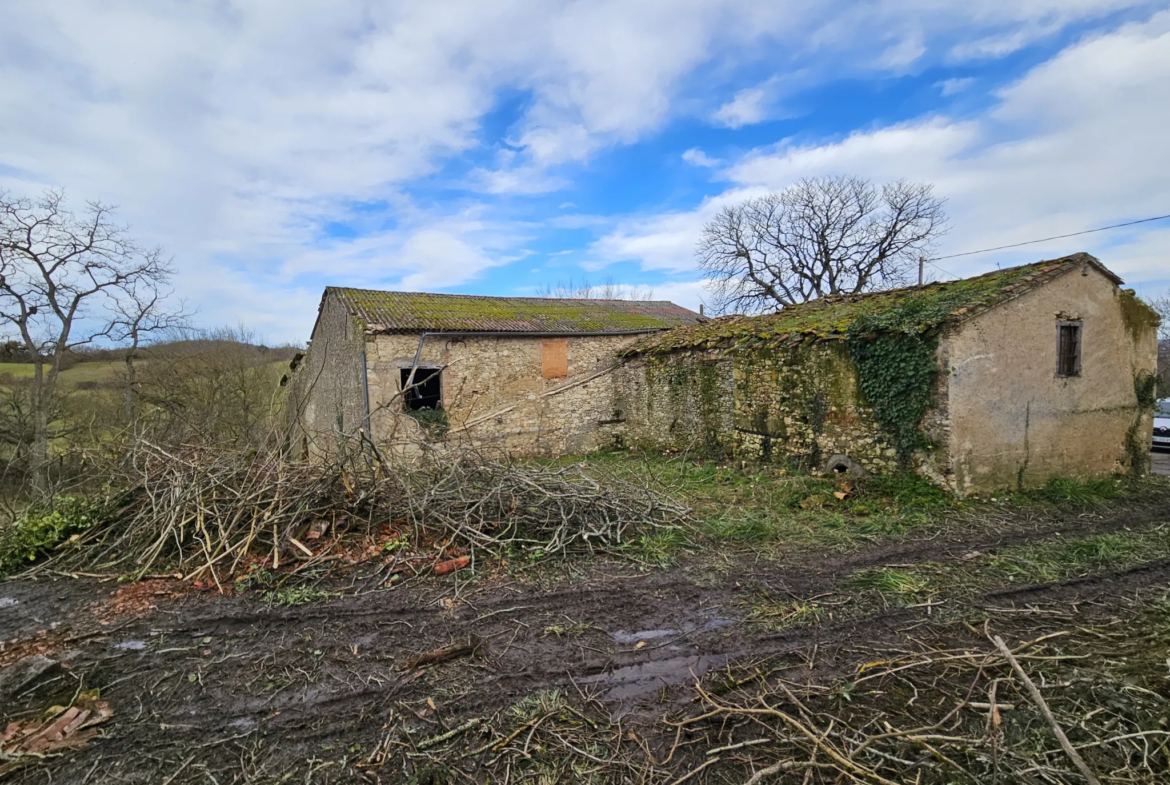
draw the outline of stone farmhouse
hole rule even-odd
[[[589,299],[510,298],[376,291],[330,287],[324,292],[309,348],[293,362],[285,408],[291,419],[290,447],[306,455],[328,454],[360,442],[363,436],[382,449],[408,448],[422,441],[471,441],[516,455],[554,455],[589,451],[604,446],[601,424],[611,419],[612,372],[618,363],[618,350],[649,334],[700,322],[700,315],[672,303]]]
[[[1090,477],[1147,470],[1154,397],[1158,317],[1093,256],[1078,254],[967,279],[858,295],[832,296],[763,316],[706,318],[670,303],[477,297],[326,289],[309,349],[290,376],[291,447],[317,455],[366,439],[384,450],[429,441],[493,446],[511,454],[553,456],[615,446],[678,451],[860,474],[910,469],[959,494],[1039,485],[1056,476]]]
[[[623,350],[622,378],[615,386],[615,405],[625,419],[625,442],[651,447],[684,449],[696,445],[745,459],[803,464],[811,469],[887,473],[904,466],[959,494],[1035,486],[1057,476],[1096,477],[1123,471],[1147,472],[1155,385],[1157,316],[1092,255],[1078,254],[961,280],[866,294],[828,297],[765,316],[721,318],[650,337]]]

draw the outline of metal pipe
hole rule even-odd
[[[370,421],[371,414],[369,398],[368,375],[367,356],[364,347],[361,352],[361,361],[362,383],[365,409],[364,426],[368,436],[372,437]]]

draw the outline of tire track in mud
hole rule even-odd
[[[857,570],[889,564],[954,561],[973,550],[984,552],[1051,539],[1151,528],[1170,518],[1164,507],[1033,521],[1027,529],[910,539],[838,555],[792,553],[781,563],[757,562],[751,553],[734,556],[731,571],[714,585],[699,556],[670,569],[643,573],[610,562],[586,567],[579,583],[544,588],[502,579],[465,588],[455,608],[442,606],[452,584],[440,581],[287,609],[264,606],[254,597],[191,596],[165,602],[154,613],[81,642],[67,655],[71,672],[100,687],[115,709],[111,736],[78,752],[70,766],[85,772],[98,756],[124,755],[148,765],[142,750],[165,752],[181,742],[207,744],[222,738],[248,745],[265,735],[280,742],[281,756],[291,760],[333,741],[372,743],[391,712],[408,703],[431,721],[441,712],[483,717],[541,689],[597,694],[614,713],[648,721],[689,699],[692,680],[727,666],[769,662],[786,678],[823,681],[848,676],[878,648],[898,646],[912,633],[925,634],[937,620],[924,608],[895,608],[856,619],[778,631],[743,621],[747,604],[761,589],[805,598],[836,588]],[[1170,584],[1170,560],[1054,583],[992,590],[947,608],[969,615],[1004,607],[1064,606],[1122,598]],[[63,618],[53,599],[66,595],[70,607],[93,601],[92,584],[78,583],[0,583],[0,595],[13,588],[41,619]],[[406,673],[397,667],[422,653],[468,639],[472,634],[486,641],[482,655]],[[550,627],[584,625],[580,634],[556,634]],[[28,693],[29,708],[52,693]],[[119,650],[124,643],[143,643],[142,650]],[[427,698],[437,701],[440,712],[429,712]],[[142,767],[140,781],[151,781],[152,772]]]

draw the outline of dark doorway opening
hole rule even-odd
[[[407,410],[434,409],[442,409],[441,369],[418,368],[414,372],[413,382],[410,382],[411,368],[402,368],[401,373],[401,389],[405,390],[404,397],[404,405]]]

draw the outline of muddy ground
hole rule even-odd
[[[1170,522],[1165,498],[1098,511],[1056,511],[1005,530],[886,543],[844,554],[808,551],[765,559],[745,548],[719,557],[693,552],[666,569],[650,569],[627,561],[596,559],[508,575],[474,577],[469,571],[414,580],[390,589],[351,574],[341,596],[293,607],[276,606],[249,592],[230,597],[160,579],[125,585],[86,577],[0,582],[0,726],[34,716],[53,704],[66,705],[82,690],[97,688],[113,714],[84,746],[14,764],[0,780],[16,782],[133,783],[336,781],[398,782],[404,771],[367,765],[394,717],[408,718],[414,740],[437,738],[473,718],[489,717],[539,691],[553,690],[598,708],[645,738],[651,751],[666,750],[659,719],[666,713],[690,711],[695,681],[762,663],[808,681],[830,682],[912,640],[937,640],[953,646],[987,642],[955,625],[956,618],[989,618],[1005,636],[1025,637],[1045,627],[1023,612],[1044,609],[1082,625],[1140,597],[1161,597],[1170,586],[1170,561],[1157,561],[1083,578],[984,591],[958,607],[923,603],[875,608],[857,617],[818,616],[816,622],[783,630],[750,618],[758,597],[817,598],[864,568],[957,562],[1013,545],[1118,531],[1139,532]],[[681,755],[664,769],[679,777],[694,769],[696,758]],[[446,662],[419,662],[430,653],[458,646]]]

